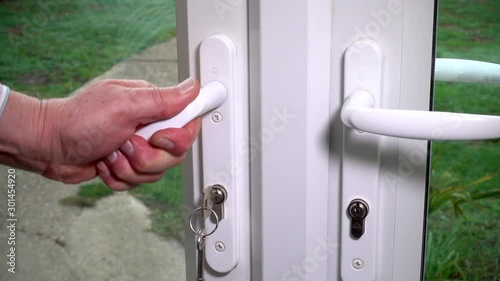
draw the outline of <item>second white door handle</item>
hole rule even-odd
[[[341,119],[345,125],[360,131],[389,136],[404,138],[431,140],[472,140],[500,138],[500,116],[495,116],[442,112],[431,112],[411,110],[402,110],[374,108],[374,101],[373,97],[369,92],[362,90],[357,90],[349,95],[344,102],[341,114]]]
[[[384,109],[380,108],[383,94],[382,83],[383,61],[383,52],[377,42],[369,39],[361,39],[346,50],[344,62],[344,94],[345,98],[341,113],[341,118],[344,124],[359,131],[388,136],[404,138],[428,140],[472,140],[500,138],[500,116],[478,115],[461,113],[420,111],[412,110]],[[456,74],[460,76],[455,81],[463,81],[467,79],[456,73],[467,73],[471,75],[473,66],[483,69],[477,76],[485,77],[488,72],[492,79],[485,79],[492,83],[496,81],[493,77],[498,67],[494,64],[459,60],[438,60],[437,64],[442,76],[446,74],[451,77]],[[476,81],[469,77],[467,81]]]
[[[483,83],[500,83],[500,65],[492,63],[479,61],[460,59],[437,58],[435,64],[435,75],[434,77],[436,81],[462,82]]]

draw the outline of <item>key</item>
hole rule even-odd
[[[204,261],[205,241],[206,237],[203,228],[199,233],[197,237],[197,281],[204,281],[203,275],[204,267]]]
[[[211,192],[212,194],[212,186],[209,186],[203,190],[204,194],[203,207],[204,207],[203,212],[203,218],[206,219],[210,217],[211,213],[212,212],[208,209],[212,209],[214,203],[212,199]]]
[[[216,184],[204,189],[204,200],[203,205],[204,203],[203,218],[205,219],[209,218],[212,213],[210,209],[214,211],[217,215],[220,221],[224,218],[224,202],[227,197],[227,192],[223,186]]]

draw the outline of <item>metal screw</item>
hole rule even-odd
[[[215,249],[219,252],[223,252],[225,249],[225,244],[223,242],[219,241],[215,243]]]
[[[352,261],[352,265],[354,268],[359,270],[363,268],[364,264],[364,262],[360,259],[357,258]]]
[[[222,115],[221,113],[216,111],[212,113],[211,118],[214,123],[218,123],[222,121],[223,117],[222,119]]]

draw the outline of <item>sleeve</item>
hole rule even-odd
[[[8,87],[2,84],[0,84],[0,117],[1,117],[6,106],[10,91]]]

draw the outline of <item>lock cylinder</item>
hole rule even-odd
[[[360,199],[355,199],[351,201],[348,207],[347,212],[351,220],[350,230],[350,234],[353,239],[358,239],[364,234],[365,230],[365,225],[364,220],[368,214],[369,210],[368,204],[364,200]]]

